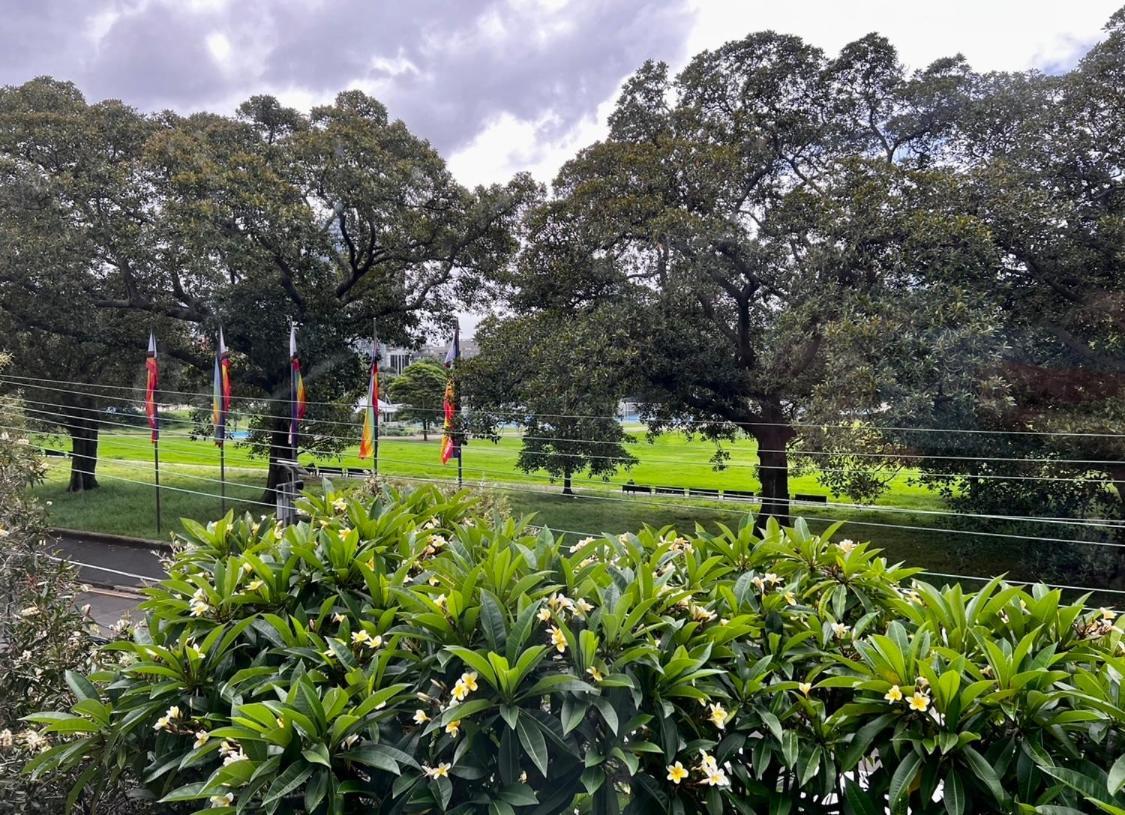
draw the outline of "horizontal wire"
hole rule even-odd
[[[1097,528],[1116,528],[1124,523],[1111,519],[1086,519],[1040,518],[1033,516],[1010,516],[994,514],[969,513],[946,510],[930,510],[892,505],[867,505],[842,502],[805,502],[806,505],[821,506],[828,506],[865,511],[884,511],[923,515],[943,515],[959,517],[971,517],[992,520],[1006,520],[1033,523],[1050,523]],[[433,465],[406,459],[389,459],[384,456],[381,460],[388,462],[429,468]],[[506,477],[517,476],[512,471],[473,467],[476,472],[498,474]],[[120,434],[123,436],[140,439],[146,436],[142,428],[136,434]],[[539,477],[528,475],[530,479],[539,478],[554,484],[557,479],[547,476]],[[607,485],[623,487],[631,484],[614,481],[605,481]],[[196,443],[193,437],[187,436],[189,440],[175,443],[182,445],[191,445]],[[123,462],[126,459],[108,459]],[[8,429],[18,430],[21,428],[9,427]],[[681,466],[692,462],[680,462]],[[597,490],[597,485],[588,485]],[[208,479],[219,483],[223,483],[214,479]],[[797,499],[790,499],[795,504]],[[210,462],[199,462],[204,465]],[[54,449],[43,447],[44,450]]]
[[[1071,437],[1125,438],[1125,433],[1102,433],[1070,431],[1001,430],[889,426],[866,425],[866,429],[902,432],[922,432],[1000,435],[1025,435]],[[855,429],[853,424],[806,423],[798,422],[742,422],[730,420],[705,421],[700,424],[742,427],[799,427],[833,429]],[[74,385],[84,387],[144,392],[148,389],[137,386],[120,386],[23,376],[11,374],[1,374],[0,380],[6,379]],[[619,416],[591,414],[569,414],[514,410],[491,410],[481,409],[481,413],[501,415],[527,416],[531,415],[551,418],[604,419],[619,420]],[[232,399],[285,403],[292,400],[267,397],[245,397],[232,395]],[[166,393],[212,398],[212,392],[162,391]],[[338,402],[316,401],[307,401],[306,404],[340,406]],[[85,395],[109,397],[105,394],[87,393]],[[432,409],[428,407],[419,407],[425,410]],[[36,385],[28,387],[43,387]]]
[[[1125,594],[1125,590],[1106,588],[1082,587],[1059,584],[1043,583],[1047,585],[1056,588],[1088,592],[1098,592],[1114,594]],[[950,579],[959,579],[986,581],[992,578],[972,575],[957,575],[938,572],[923,571],[922,574]],[[841,521],[845,524],[875,526],[906,529],[918,529],[932,531],[944,531],[926,527],[914,527],[899,525],[851,521]],[[449,480],[429,479],[405,476],[386,476],[393,479],[449,485]],[[538,493],[542,491],[525,488],[516,488],[504,485],[482,482],[489,486],[506,491],[532,493]],[[169,487],[161,485],[160,489],[168,489],[218,499],[219,495]],[[107,475],[106,478],[156,488],[153,482],[144,482]],[[254,501],[239,501],[239,503],[273,507],[275,505]],[[1034,585],[1027,581],[1007,580],[1006,582],[1024,585]],[[842,520],[820,517],[812,520],[835,522]],[[736,511],[713,508],[717,511],[731,513]],[[1077,541],[1062,541],[1060,542],[1081,543]],[[590,499],[594,496],[582,496]],[[697,507],[702,510],[708,507]],[[579,533],[569,530],[575,534]]]
[[[941,478],[983,480],[1063,482],[1077,482],[1091,480],[1083,476],[1053,476],[1007,475],[988,473],[929,472],[924,474],[928,477]],[[689,466],[715,468],[711,463],[647,457],[640,463],[664,463]],[[733,462],[723,465],[723,469],[740,468],[791,470],[792,466]],[[310,433],[311,438],[345,442],[352,446],[358,441],[358,434],[345,436],[322,433]],[[552,456],[582,459],[621,460],[621,456],[600,456],[595,454],[552,452]],[[136,428],[143,433],[146,428],[142,425],[119,422],[101,422],[122,427]],[[817,466],[817,471],[824,473],[847,473],[851,471],[844,468],[830,468]],[[62,412],[26,409],[31,412],[70,419]],[[195,425],[191,420],[163,416],[160,421],[170,421]],[[57,403],[23,400],[33,404],[52,405],[63,408],[68,407]],[[183,434],[191,438],[209,438],[207,433]],[[359,429],[361,425],[357,423],[339,423]],[[380,435],[379,439],[393,439],[397,437]],[[320,455],[315,450],[309,451],[314,455]],[[1024,461],[1020,459],[1011,459],[1015,462]],[[901,470],[901,466],[893,469]],[[1108,480],[1106,478],[1092,480]],[[485,438],[479,441],[489,441]],[[241,440],[231,440],[237,443]],[[329,456],[333,453],[323,453]]]

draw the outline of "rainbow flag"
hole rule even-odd
[[[157,406],[155,398],[158,381],[158,372],[157,351],[154,333],[150,331],[150,335],[146,363],[147,374],[145,404],[146,413],[151,431],[151,442],[156,443],[159,436],[157,413]]]
[[[215,356],[214,371],[212,417],[215,445],[222,447],[226,437],[226,425],[227,417],[230,411],[231,399],[230,360],[229,353],[225,345],[222,329],[220,328],[217,348]]]
[[[289,435],[289,444],[295,455],[298,442],[298,434],[299,422],[305,417],[307,408],[307,401],[296,344],[295,326],[291,323],[290,342],[291,391],[291,417]]]
[[[379,358],[378,351],[375,351],[372,360],[368,393],[368,397],[359,449],[359,458],[365,459],[373,456],[378,432],[379,366]]]
[[[444,466],[452,457],[460,457],[461,453],[457,437],[456,418],[456,397],[455,386],[452,374],[453,365],[460,358],[459,333],[459,327],[456,326],[453,339],[444,361],[445,367],[449,373],[443,397],[443,435],[441,447],[441,460]]]

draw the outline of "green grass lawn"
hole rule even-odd
[[[464,475],[467,484],[487,484],[505,492],[515,514],[535,514],[537,522],[558,529],[589,533],[617,533],[649,525],[691,529],[698,523],[710,528],[716,523],[737,524],[752,505],[677,496],[623,496],[618,485],[631,478],[638,484],[756,490],[754,443],[747,439],[727,446],[732,455],[727,470],[715,472],[709,461],[713,447],[672,434],[632,446],[640,463],[626,474],[620,473],[608,484],[599,479],[575,479],[578,497],[565,496],[540,473],[527,475],[514,468],[520,444],[518,436],[506,436],[496,444],[477,440],[465,448]],[[41,498],[51,501],[51,522],[57,526],[152,538],[165,538],[183,516],[205,521],[220,516],[217,448],[208,440],[191,440],[166,433],[160,440],[163,530],[157,535],[152,477],[152,449],[146,432],[105,434],[100,442],[99,489],[79,496],[65,493],[69,460],[52,457],[46,483],[36,489]],[[1009,574],[1012,578],[1070,583],[1075,579],[1058,559],[1057,544],[944,532],[952,524],[949,516],[924,514],[944,508],[936,495],[908,482],[912,473],[902,471],[876,506],[862,509],[798,507],[794,512],[819,530],[837,518],[849,522],[840,536],[876,541],[892,559],[922,565],[936,572],[973,575]],[[380,441],[380,473],[421,483],[428,480],[450,482],[456,479],[456,464],[440,465],[438,439],[391,438]],[[264,461],[250,458],[245,448],[227,445],[228,506],[262,515],[273,507],[260,504],[265,480]],[[827,493],[811,475],[791,480],[791,492]],[[359,468],[371,466],[359,460],[353,447],[338,459],[320,463]]]

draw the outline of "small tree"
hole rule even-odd
[[[402,402],[403,406],[397,415],[406,420],[422,423],[423,440],[427,441],[431,425],[438,420],[440,414],[444,390],[447,380],[447,373],[441,365],[431,360],[421,360],[408,366],[389,383],[388,395],[397,402]]]
[[[607,480],[621,467],[631,467],[637,461],[623,445],[633,440],[615,417],[619,396],[614,384],[617,365],[604,352],[590,353],[593,338],[613,340],[611,325],[585,324],[578,328],[552,315],[544,314],[504,321],[488,320],[476,332],[481,354],[466,364],[465,392],[472,409],[467,418],[468,427],[478,434],[498,438],[498,428],[504,424],[520,425],[525,434],[517,465],[523,472],[546,471],[552,480],[562,480],[564,494],[573,494],[572,477],[584,471]]]

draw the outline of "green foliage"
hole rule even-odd
[[[88,671],[94,667],[94,625],[78,607],[78,588],[73,567],[49,558],[43,508],[27,496],[27,487],[40,481],[44,469],[40,454],[29,444],[22,426],[21,405],[11,398],[0,398],[0,406],[8,429],[0,433],[0,812],[57,813],[66,806],[68,791],[79,780],[77,772],[61,773],[49,779],[34,781],[20,772],[29,759],[51,748],[57,737],[43,734],[20,719],[37,711],[69,703],[68,683],[85,681],[71,671]],[[117,788],[109,786],[100,797],[106,812],[120,812]],[[87,794],[77,786],[72,799],[89,805],[96,796]],[[0,368],[6,363],[6,357],[0,354]]]
[[[409,365],[389,382],[387,394],[395,401],[404,403],[396,417],[403,420],[422,422],[424,439],[433,424],[440,421],[443,397],[449,374],[440,364],[430,360],[420,360]]]
[[[477,328],[481,354],[465,364],[465,392],[473,410],[468,423],[477,434],[499,441],[499,427],[517,425],[523,430],[516,466],[527,474],[543,469],[553,481],[562,479],[564,494],[572,494],[572,478],[584,473],[607,480],[622,468],[630,468],[639,461],[625,446],[634,439],[616,418],[621,396],[620,371],[631,362],[625,355],[626,338],[617,324],[592,320],[577,322],[547,312],[502,320],[488,319]]]
[[[1125,725],[1121,688],[1125,645],[1111,613],[1060,603],[1060,592],[992,583],[972,595],[914,580],[918,570],[888,563],[871,547],[773,524],[758,538],[749,517],[739,528],[684,537],[665,529],[569,542],[520,521],[483,517],[467,494],[444,495],[430,487],[403,494],[388,488],[373,498],[330,492],[303,499],[304,520],[292,527],[228,516],[206,527],[192,523],[165,581],[147,592],[147,631],[104,650],[101,670],[70,683],[78,701],[69,711],[30,717],[65,740],[27,766],[35,779],[63,770],[82,771],[86,782],[129,775],[174,812],[204,808],[217,813],[539,813],[902,812],[914,813],[1116,811],[1125,805],[1120,761]]]

